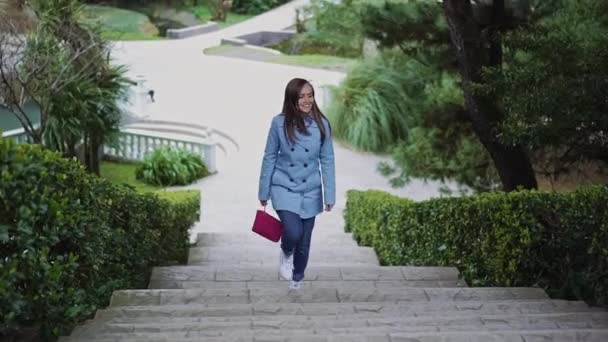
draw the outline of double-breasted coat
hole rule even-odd
[[[309,218],[317,215],[323,211],[323,204],[335,204],[335,166],[333,145],[329,123],[323,118],[326,135],[322,144],[320,130],[315,120],[305,120],[309,135],[303,134],[295,130],[296,140],[292,144],[285,135],[284,126],[285,114],[279,114],[273,118],[268,134],[260,175],[258,199],[262,201],[270,199],[274,210],[286,210],[296,213],[302,218]]]

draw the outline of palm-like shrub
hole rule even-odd
[[[359,149],[373,151],[386,151],[392,145],[407,138],[408,130],[419,125],[421,121],[421,116],[431,104],[429,100],[437,94],[429,94],[430,88],[436,88],[436,83],[441,82],[446,76],[440,72],[416,59],[391,51],[387,51],[373,59],[365,60],[352,70],[344,82],[335,92],[335,99],[327,112],[332,121],[335,136],[345,140]]]
[[[144,161],[136,170],[136,178],[148,184],[164,186],[189,184],[200,178],[207,176],[209,173],[205,164],[201,157],[190,152],[170,147],[161,147],[145,157]]]

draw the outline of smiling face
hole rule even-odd
[[[297,105],[299,110],[304,113],[309,113],[312,109],[314,102],[314,96],[312,87],[308,84],[305,84],[302,88],[299,94]]]

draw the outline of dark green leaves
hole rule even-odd
[[[586,187],[572,193],[562,194],[527,191],[506,193],[498,192],[467,197],[435,199],[421,202],[415,202],[378,191],[348,191],[345,218],[346,227],[360,244],[374,247],[382,264],[393,265],[456,266],[470,285],[485,286],[540,286],[547,289],[550,294],[566,299],[583,299],[591,303],[608,304],[608,219],[608,187]]]
[[[188,229],[198,220],[200,209],[200,195],[197,191],[162,194],[140,194],[129,188],[116,185],[89,174],[75,161],[62,158],[60,154],[46,151],[35,145],[17,145],[0,138],[0,325],[3,333],[37,322],[43,322],[40,333],[47,337],[67,332],[62,330],[89,316],[98,308],[106,305],[113,290],[119,288],[146,287],[151,267],[167,263],[185,262],[189,243]]]
[[[0,224],[0,243],[5,243],[9,241],[9,229],[12,228],[7,225],[4,225]]]
[[[143,163],[139,165],[136,171],[136,177],[141,180],[149,184],[165,186],[174,185],[184,185],[189,184],[200,178],[207,176],[208,172],[206,166],[200,156],[187,151],[169,147],[164,147],[158,149],[146,156]]]

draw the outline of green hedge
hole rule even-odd
[[[113,289],[146,288],[152,267],[186,261],[189,244],[188,230],[199,218],[200,196],[198,190],[177,194],[154,193],[140,194],[130,187],[119,185],[86,173],[77,161],[63,159],[59,154],[43,150],[35,145],[16,145],[0,138],[0,335],[28,327],[39,327],[43,339],[67,333],[73,324],[91,316],[97,308],[107,306]]]
[[[383,265],[429,265],[458,267],[468,283],[474,286],[539,286],[545,288],[550,296],[569,299],[582,299],[592,304],[608,305],[608,187],[587,187],[571,193],[548,193],[536,191],[525,191],[510,193],[489,193],[468,197],[435,199],[422,202],[415,202],[378,191],[349,191],[345,214],[346,230],[351,231],[359,243],[374,247]]]

